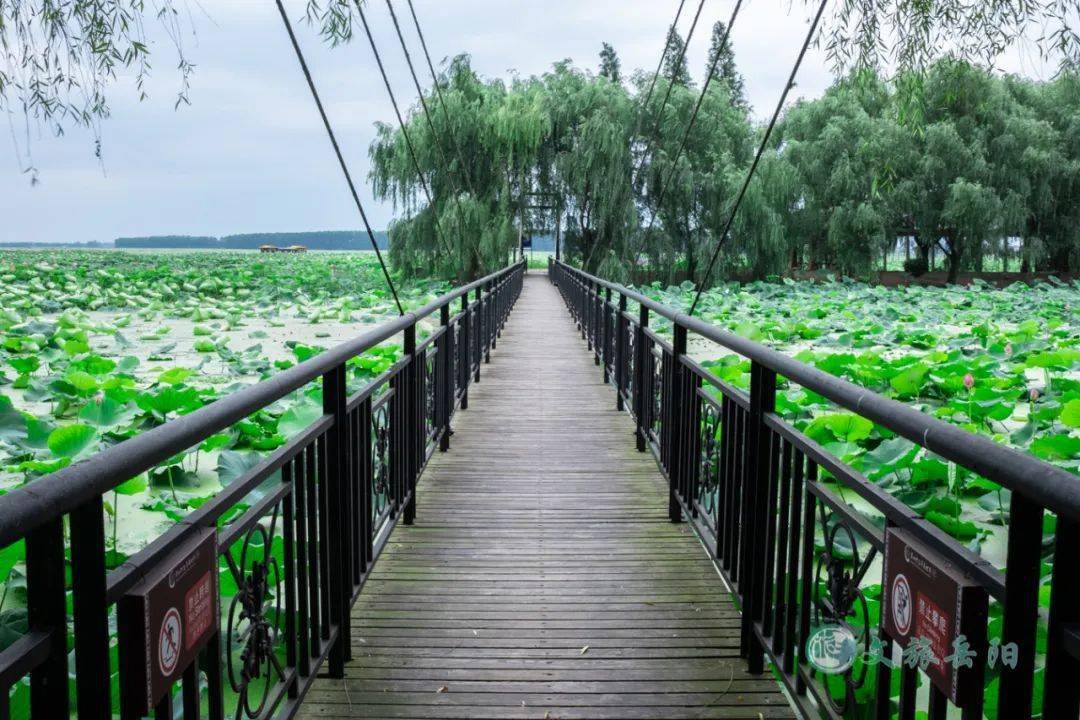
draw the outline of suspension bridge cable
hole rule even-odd
[[[675,84],[673,76],[669,81],[663,100],[657,114],[653,129],[649,136],[643,153],[631,176],[631,183],[639,175],[645,160],[659,134],[663,112],[666,107]],[[675,68],[680,66],[684,59],[691,40],[693,36],[704,5],[705,0],[700,0],[685,42],[674,64]]]
[[[438,213],[427,181],[420,166],[414,147],[390,84],[381,57],[362,8],[361,0],[354,0],[370,46],[377,63],[384,85],[392,105],[409,154],[423,191],[431,209],[436,233],[444,246],[448,258],[452,259],[454,255],[450,248],[438,218]]]
[[[456,137],[439,81],[430,56],[423,31],[414,8],[412,0],[407,0],[408,5],[432,79],[433,86],[439,99],[439,105],[442,110],[447,127],[447,131],[469,191],[474,197],[478,197],[469,172]]]
[[[656,70],[651,78],[645,98],[636,115],[634,130],[632,135],[636,135],[639,128],[641,119],[650,102],[655,87],[656,81],[661,71],[670,47],[669,39],[669,35],[665,35],[664,46],[658,62]],[[675,17],[670,27],[675,28],[680,18],[685,5],[686,0],[680,0]]]
[[[650,220],[644,236],[648,238],[652,231],[666,191],[672,181],[677,170],[679,160],[684,151],[698,114],[705,98],[709,87],[715,75],[715,72],[721,58],[721,53],[717,52],[709,67],[706,79],[689,119],[671,166],[666,176],[662,176],[656,200],[651,203],[651,211]],[[724,47],[727,43],[742,5],[742,0],[737,0],[725,31],[720,47]]]
[[[456,198],[461,196],[460,188],[454,180],[446,154],[433,121],[409,51],[392,4],[391,0],[385,0],[388,8],[415,87],[420,101],[423,114],[426,120],[440,157],[442,165],[447,169],[447,176]],[[464,248],[466,234],[462,223],[460,209],[455,216],[462,247]],[[478,248],[474,248],[477,259],[482,262]]]
[[[339,145],[319,95],[290,21],[281,0],[275,0],[277,7],[306,80],[355,204],[364,223],[365,229],[382,271],[385,281],[391,292],[400,315],[404,315],[403,307],[378,245]]]
[[[767,145],[770,136],[781,112],[789,91],[794,84],[795,78],[814,35],[828,0],[822,0],[811,24],[801,49],[793,66],[786,84],[765,132],[752,164],[742,185],[710,260],[704,275],[698,285],[695,297],[688,314],[692,316],[701,297],[705,284],[713,268],[752,178]]]
[[[402,33],[396,13],[391,0],[385,0],[408,67],[410,74],[419,97],[422,110],[434,140],[444,167],[450,167],[445,150],[436,129],[422,88],[416,73],[407,44]],[[451,178],[451,183],[457,193],[458,188]]]

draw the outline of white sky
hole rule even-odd
[[[163,37],[152,43],[154,67],[149,99],[139,103],[129,79],[111,87],[112,117],[103,124],[103,161],[94,158],[92,137],[75,128],[62,138],[33,132],[29,146],[41,182],[32,188],[8,132],[0,143],[0,242],[108,241],[120,236],[169,234],[222,235],[241,232],[350,229],[361,226],[272,0],[192,0],[192,22],[196,35],[185,39],[186,55],[196,66],[190,94],[192,106],[173,109],[178,80],[173,49]],[[653,69],[678,0],[456,0],[413,0],[435,62],[463,51],[472,55],[474,67],[485,77],[539,74],[563,57],[595,70],[601,40],[614,44],[626,75],[636,68]],[[310,27],[298,20],[295,26],[355,179],[363,182],[368,172],[367,150],[377,120],[392,122],[393,114],[365,38],[332,50],[322,44]],[[810,10],[799,0],[750,0],[744,3],[732,40],[750,101],[758,117],[769,115],[804,36]],[[415,93],[383,0],[371,0],[369,14],[398,99],[404,106],[415,101]],[[713,21],[729,17],[733,0],[708,0],[688,54],[691,71],[700,79]],[[823,50],[811,49],[790,98],[819,95],[832,80]],[[373,225],[381,230],[392,217],[392,207],[375,202],[365,186],[360,192]],[[1002,67],[1038,77],[1050,74],[1044,64],[1017,52]],[[423,62],[404,0],[394,3],[415,60]],[[679,29],[684,38],[696,3],[688,0]],[[303,13],[304,0],[286,0],[295,21]],[[21,116],[10,120],[25,153]]]

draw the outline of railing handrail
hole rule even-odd
[[[820,370],[761,344],[722,330],[702,320],[664,305],[624,286],[603,279],[571,266],[560,260],[554,260],[555,264],[593,283],[621,294],[680,326],[720,345],[783,376],[847,409],[855,412],[951,461],[964,466],[1004,487],[1025,495],[1048,510],[1080,521],[1080,478],[1054,465],[938,419],[902,403]]]
[[[473,290],[505,277],[521,265],[519,261],[441,296],[416,311],[409,312],[325,351],[299,364],[213,402],[187,415],[176,418],[0,496],[0,547],[6,547],[42,524],[70,513],[86,502],[111,490],[118,484],[149,470],[162,462],[324,375],[343,363],[401,332]]]

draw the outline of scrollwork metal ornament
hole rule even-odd
[[[696,500],[707,519],[714,518],[717,505],[721,467],[721,443],[719,435],[723,431],[721,427],[720,408],[709,400],[701,400],[700,444],[699,459],[700,470],[698,479]]]
[[[662,430],[663,375],[664,366],[663,353],[658,357],[653,347],[648,347],[652,370],[651,387],[651,401],[649,411],[649,427],[655,442],[659,444]]]
[[[261,522],[255,524],[244,534],[238,562],[231,551],[224,553],[237,588],[229,607],[226,640],[226,655],[229,684],[238,697],[237,718],[256,718],[261,716],[270,698],[272,686],[286,676],[275,651],[279,623],[282,618],[281,597],[281,572],[277,559],[273,557],[271,549],[279,511],[275,506],[268,528]],[[261,558],[252,557],[261,550]]]
[[[390,501],[390,466],[389,459],[390,433],[389,412],[388,403],[384,402],[374,409],[371,414],[372,470],[372,524],[373,532],[377,531],[379,518],[385,513]]]
[[[824,506],[819,506],[821,527],[823,531],[824,548],[817,554],[813,595],[813,624],[818,627],[828,624],[841,625],[851,632],[863,656],[842,674],[820,674],[828,701],[837,713],[842,714],[854,706],[856,693],[867,683],[870,665],[864,660],[870,655],[872,638],[868,602],[860,586],[878,551],[871,546],[865,559],[860,559],[858,537],[843,517],[835,513],[826,514]],[[845,538],[851,550],[849,559],[837,551],[838,538]],[[843,682],[842,692],[836,692],[836,681]]]
[[[436,349],[433,344],[425,351],[424,364],[424,371],[425,375],[424,384],[425,397],[424,402],[425,436],[429,441],[435,438],[438,430],[436,418],[436,393],[437,371],[437,354]]]

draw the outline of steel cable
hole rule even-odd
[[[453,256],[438,218],[438,213],[426,178],[421,168],[411,139],[402,116],[382,61],[381,57],[362,8],[361,0],[354,0],[367,38],[375,58],[386,90],[392,106],[420,184],[431,209],[436,233],[444,246],[448,257],[452,260]]]
[[[391,292],[400,315],[404,315],[403,307],[379,248],[348,168],[306,62],[290,21],[281,0],[275,0],[278,9],[296,55],[332,146],[352,196],[363,222],[372,247],[375,252],[386,282]]]
[[[698,285],[695,297],[688,314],[692,316],[703,292],[705,283],[709,277],[725,240],[729,232],[747,189],[767,145],[769,138],[781,112],[789,91],[794,84],[795,78],[814,35],[828,0],[822,0],[808,31],[801,49],[793,66],[757,152],[736,199],[723,230],[718,239],[717,244],[704,275]]]

